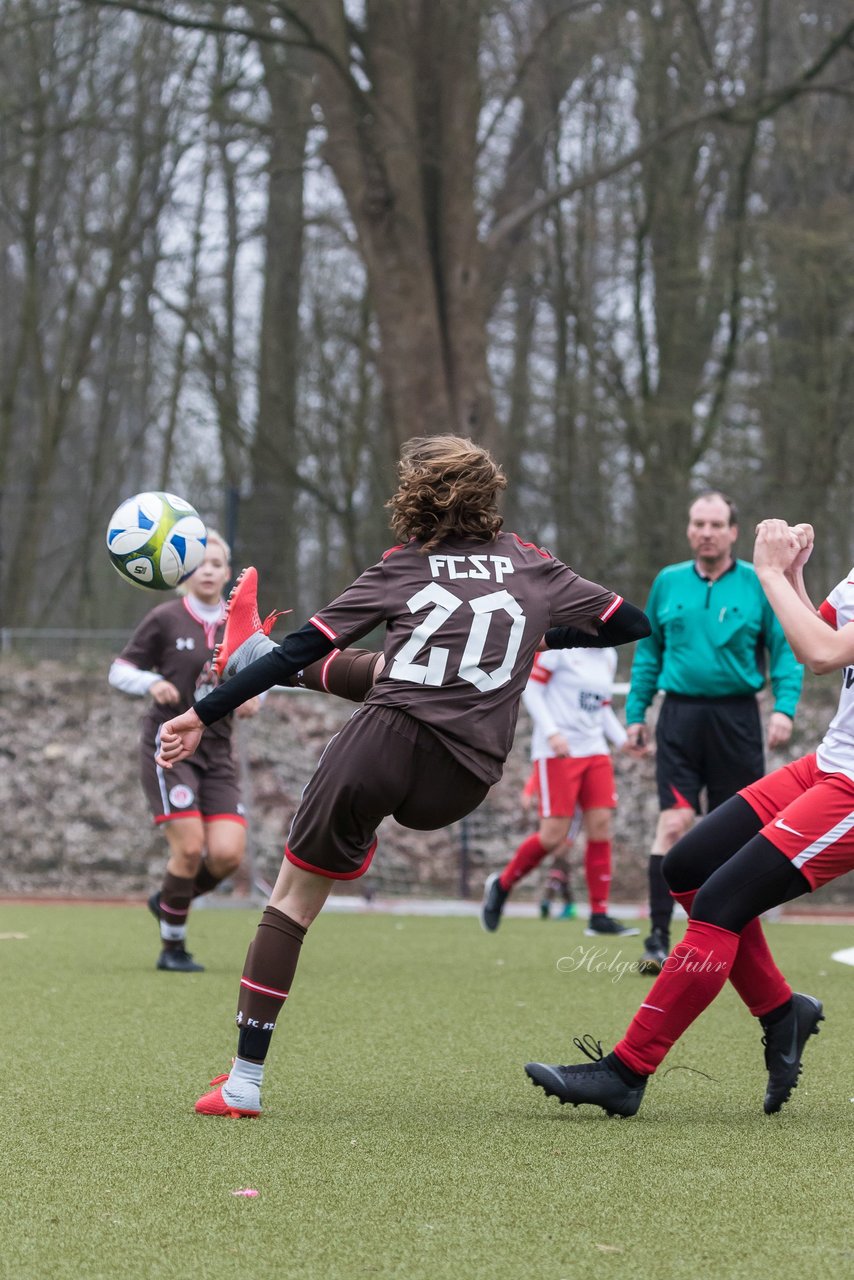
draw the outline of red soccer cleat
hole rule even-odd
[[[212,665],[220,679],[232,676],[261,653],[256,652],[257,646],[246,644],[254,638],[268,637],[276,621],[285,611],[272,612],[262,623],[257,607],[257,570],[250,566],[241,572],[228,598],[223,639],[215,649]],[[245,653],[238,652],[246,646]]]
[[[214,1078],[210,1083],[215,1088],[198,1099],[194,1108],[197,1114],[233,1118],[253,1118],[261,1115],[260,1100],[257,1108],[239,1107],[228,1102],[223,1096],[222,1084],[228,1080],[228,1072]]]

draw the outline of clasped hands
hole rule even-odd
[[[813,526],[804,522],[791,527],[786,521],[778,519],[765,519],[756,526],[753,563],[757,572],[767,571],[783,573],[790,577],[802,569],[813,549],[815,537]]]

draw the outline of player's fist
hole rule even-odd
[[[194,710],[190,710],[167,722],[160,729],[160,747],[155,761],[162,767],[169,769],[175,764],[193,754],[201,739],[205,726]]]
[[[793,573],[803,568],[812,553],[815,540],[815,532],[813,526],[807,523],[800,523],[791,527],[791,533],[798,539],[799,551],[795,557],[789,571]]]
[[[756,527],[756,537],[754,547],[754,566],[758,572],[767,571],[784,573],[792,570],[795,561],[802,551],[800,538],[786,521],[778,519],[768,519],[760,522]]]
[[[180,701],[180,695],[176,686],[169,681],[161,678],[152,684],[149,691],[154,702],[159,705],[177,705]]]

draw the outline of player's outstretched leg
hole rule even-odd
[[[589,1103],[600,1106],[610,1114],[633,1115],[639,1108],[648,1076],[655,1072],[671,1047],[720,992],[726,982],[738,951],[739,934],[709,923],[692,919],[683,940],[677,944],[646,999],[640,1006],[621,1041],[607,1057],[602,1057],[600,1045],[588,1037],[575,1043],[593,1063],[554,1067],[541,1063],[528,1063],[525,1070],[533,1081],[562,1102]],[[591,1043],[598,1052],[598,1057],[589,1050]]]
[[[599,1106],[611,1116],[629,1117],[635,1115],[643,1098],[648,1077],[633,1072],[612,1053],[604,1057],[600,1043],[586,1036],[574,1039],[575,1046],[591,1060],[587,1063],[563,1066],[534,1062],[528,1063],[525,1068],[526,1073],[535,1085],[542,1087],[547,1095],[557,1097],[562,1104],[569,1103],[576,1106],[587,1103]]]
[[[822,1002],[808,994],[794,993],[778,1018],[772,1014],[760,1019],[764,1030],[765,1062],[769,1074],[763,1109],[767,1115],[777,1113],[796,1087],[802,1070],[801,1059],[809,1037],[819,1033],[819,1023],[824,1020]]]
[[[262,621],[257,606],[258,571],[250,565],[241,572],[228,598],[224,634],[214,653],[213,666],[221,680],[230,678],[249,664],[276,647],[269,634],[281,612],[274,612]]]
[[[543,861],[550,851],[542,842],[538,833],[525,838],[502,871],[491,875],[486,879],[480,917],[482,926],[486,931],[493,932],[498,928],[505,903],[514,885]]]

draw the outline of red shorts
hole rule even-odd
[[[615,809],[618,804],[611,756],[603,754],[585,757],[557,757],[539,760],[535,764],[539,786],[540,817],[571,817],[578,806],[584,811],[595,808]]]
[[[815,753],[782,767],[739,792],[765,823],[760,834],[773,844],[802,872],[813,890],[854,869],[854,782],[842,773],[825,774],[817,766]]]

